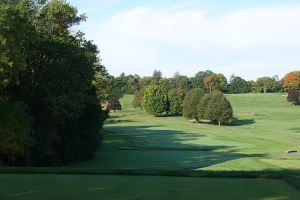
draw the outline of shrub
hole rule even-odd
[[[121,104],[118,98],[115,97],[111,98],[109,101],[108,99],[107,110],[113,110],[115,112],[116,110],[120,110],[122,109]]]

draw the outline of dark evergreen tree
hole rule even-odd
[[[194,119],[198,121],[199,121],[197,114],[197,108],[200,101],[204,95],[204,91],[201,89],[193,89],[189,91],[185,97],[183,105],[183,116],[188,119]]]
[[[213,92],[211,96],[209,104],[208,104],[206,116],[208,117],[208,119],[219,124],[220,127],[221,123],[229,123],[233,121],[233,111],[230,103],[226,98],[221,92]]]
[[[199,120],[208,120],[209,118],[208,114],[207,116],[207,111],[209,103],[210,103],[211,97],[212,96],[210,92],[209,94],[205,94],[203,98],[201,99],[199,104],[198,105],[197,112],[197,116]]]

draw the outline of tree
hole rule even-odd
[[[288,97],[287,98],[288,102],[292,102],[293,105],[297,104],[299,101],[299,91],[294,89],[290,89],[288,93]]]
[[[183,116],[188,119],[194,119],[198,121],[199,121],[197,114],[197,110],[198,104],[199,104],[201,100],[204,95],[204,91],[196,88],[189,91],[185,97],[183,105]]]
[[[25,114],[18,117],[27,116],[30,121],[30,139],[35,142],[30,146],[26,146],[26,151],[29,151],[28,164],[41,166],[58,165],[84,159],[91,158],[99,146],[101,139],[101,132],[99,132],[105,118],[105,112],[100,109],[98,96],[102,96],[96,88],[94,82],[98,72],[103,70],[98,57],[99,52],[96,46],[90,41],[86,40],[81,31],[73,32],[72,27],[79,24],[87,18],[83,15],[78,15],[76,8],[62,0],[43,1],[27,0],[19,1],[0,1],[0,78],[1,90],[0,99],[4,99],[13,111],[15,102],[19,102],[26,106]],[[19,158],[15,163],[25,162],[25,158]]]
[[[292,71],[294,72],[289,72],[289,73],[285,75],[284,80],[284,87],[286,91],[293,90],[291,89],[296,90],[298,90],[299,92],[300,88],[300,71]]]
[[[171,89],[168,94],[169,108],[170,112],[176,115],[178,115],[182,113],[183,107],[183,103],[185,96],[185,92],[181,89]]]
[[[271,77],[260,77],[262,78],[258,78],[256,82],[257,82],[257,85],[263,89],[263,93],[266,93],[271,89],[273,80],[272,79]]]
[[[245,80],[238,76],[234,76],[234,74],[231,78],[230,83],[228,87],[229,93],[234,94],[244,93],[248,93],[252,90],[251,89],[248,84]]]
[[[94,78],[92,82],[93,86],[96,88],[96,92],[98,100],[100,104],[105,102],[107,98],[108,94],[109,84],[109,75],[104,66],[103,67],[100,62],[96,64],[100,66],[96,68],[100,69],[96,71],[95,74]]]
[[[204,90],[205,86],[203,81],[204,79],[204,78],[213,74],[213,72],[209,70],[205,70],[207,71],[200,71],[197,73],[196,73],[194,77],[192,77],[191,81],[193,89],[194,88],[203,88]]]
[[[210,92],[209,94],[205,94],[203,98],[200,101],[197,108],[197,116],[199,120],[208,120],[209,118],[207,110],[208,108],[209,102],[210,104],[211,96],[212,96]]]
[[[151,86],[152,78],[153,77],[144,77],[140,78],[139,82],[140,88],[143,92],[150,84]]]
[[[172,78],[162,78],[159,82],[159,86],[162,90],[163,92],[167,94],[171,89],[175,88],[175,86],[174,82]]]
[[[132,105],[136,108],[142,108],[142,104],[144,96],[144,93],[141,91],[136,91],[134,94],[134,98],[132,102]]]
[[[152,77],[155,82],[158,83],[159,81],[162,77],[162,72],[158,70],[154,70]]]
[[[126,89],[125,93],[128,94],[133,94],[137,91],[140,90],[139,79],[141,78],[137,75],[130,75],[128,76],[127,77]]]
[[[163,93],[161,89],[157,86],[155,85],[151,85],[147,87],[144,94],[143,107],[145,108],[146,112],[156,117],[160,115],[166,111],[167,109],[167,95]]]
[[[108,100],[107,104],[107,108],[105,109],[109,110],[113,110],[115,112],[117,110],[121,110],[122,106],[121,108],[121,104],[118,98],[114,97],[112,99]]]
[[[30,117],[26,112],[26,107],[23,103],[19,102],[9,103],[3,101],[0,105],[0,163],[2,162],[7,164],[14,163],[19,157],[19,159],[25,156],[29,152],[29,148],[32,143],[30,136],[30,128],[31,124]]]
[[[207,113],[206,113],[209,120],[216,122],[218,122],[218,123],[220,127],[221,123],[228,123],[233,121],[233,111],[230,103],[226,98],[221,92],[213,92],[211,96],[210,101],[207,108]]]
[[[226,92],[227,90],[227,81],[226,77],[222,74],[213,74],[204,78],[203,80],[206,87],[209,91],[211,93],[213,91],[219,90],[223,92]]]
[[[191,89],[191,84],[189,78],[185,76],[183,76],[179,74],[173,78],[175,88],[179,88],[186,92]]]

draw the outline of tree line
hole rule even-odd
[[[288,90],[284,85],[284,78],[280,80],[278,76],[268,77],[261,77],[254,81],[248,81],[238,76],[232,75],[228,80],[223,74],[219,73],[215,73],[209,70],[201,71],[197,73],[192,77],[188,77],[176,72],[173,77],[169,78],[163,77],[161,71],[155,70],[152,76],[146,76],[142,77],[138,75],[125,75],[125,73],[121,73],[121,75],[116,77],[109,75],[103,79],[108,83],[107,93],[106,97],[108,98],[112,96],[117,97],[121,97],[125,94],[133,94],[137,91],[144,91],[150,85],[159,85],[164,92],[168,92],[172,89],[179,89],[186,92],[192,89],[197,88],[202,88],[205,92],[220,91],[223,93],[233,94],[250,93],[265,93],[284,92]]]
[[[69,4],[64,0],[41,1],[37,0],[0,0],[0,128],[0,165],[27,165],[40,166],[59,165],[93,157],[101,141],[101,127],[108,113],[101,108],[100,103],[105,95],[104,86],[98,81],[99,77],[103,77],[107,74],[98,57],[99,52],[95,44],[85,39],[84,34],[79,31],[74,31],[72,27],[79,24],[87,18],[83,15],[78,15],[77,9]]]

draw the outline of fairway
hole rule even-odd
[[[71,165],[71,167],[80,168],[114,169],[173,170],[206,170],[239,171],[282,170],[300,169],[300,154],[286,154],[286,150],[299,150],[300,138],[300,108],[286,103],[286,97],[279,94],[242,94],[227,96],[232,104],[235,116],[239,119],[233,125],[220,127],[209,124],[197,124],[180,117],[153,117],[146,114],[141,109],[136,109],[131,106],[132,96],[125,96],[122,100],[123,110],[115,113],[111,113],[111,117],[107,120],[104,130],[105,134],[101,149],[97,154],[96,159]]]
[[[147,200],[158,199],[162,200],[177,199],[185,199],[194,200],[203,199],[218,200],[226,198],[232,200],[250,200],[254,199],[269,200],[278,200],[299,199],[299,192],[284,182],[279,180],[247,179],[231,179],[209,178],[162,177],[150,176],[149,177],[129,176],[97,176],[65,175],[0,175],[1,183],[5,182],[5,184],[1,184],[0,191],[0,199],[3,200],[46,200],[50,199],[79,200],[101,199],[110,200],[127,200],[131,199],[138,200]]]

